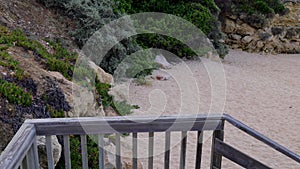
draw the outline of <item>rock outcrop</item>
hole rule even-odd
[[[162,54],[160,54],[155,57],[155,61],[161,68],[166,69],[170,69],[172,66],[166,59]]]
[[[284,6],[289,9],[289,13],[281,16],[277,14],[271,19],[267,19],[268,23],[264,26],[260,26],[250,25],[244,22],[244,15],[237,16],[227,15],[223,24],[223,30],[228,36],[226,42],[231,48],[236,49],[242,49],[249,52],[268,53],[274,54],[283,53],[300,53],[300,2],[298,1],[293,2],[287,1]]]
[[[110,169],[115,169],[116,167],[116,158],[115,151],[116,147],[114,143],[113,143],[108,139],[104,139],[105,145],[104,144],[105,156],[105,168]],[[131,169],[133,168],[132,159],[132,153],[130,152],[125,148],[124,147],[121,151],[125,154],[122,154],[121,161],[122,169]],[[143,169],[143,167],[142,163],[138,160],[137,161],[137,168],[139,169]]]
[[[46,137],[44,136],[38,136],[37,139],[37,143],[39,154],[40,169],[47,169],[48,167],[46,145]],[[56,165],[58,162],[61,156],[62,147],[61,146],[58,141],[57,137],[56,136],[52,136],[51,139],[53,156],[54,164]]]
[[[92,68],[95,72],[99,81],[103,83],[112,84],[113,84],[114,80],[113,81],[113,76],[111,74],[107,73],[100,67],[93,62],[91,61],[89,61],[89,65],[91,69]]]

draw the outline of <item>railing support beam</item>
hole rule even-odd
[[[224,120],[222,120],[221,125],[221,130],[215,130],[213,133],[212,142],[211,159],[211,169],[221,169],[222,161],[222,155],[220,153],[216,152],[216,139],[218,139],[222,141],[224,140]]]

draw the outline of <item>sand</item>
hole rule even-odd
[[[138,104],[141,108],[132,115],[152,116],[169,115],[220,113],[225,112],[268,137],[288,148],[296,153],[300,154],[300,83],[300,55],[267,55],[251,54],[240,51],[230,51],[229,55],[224,60],[221,67],[216,66],[217,71],[223,70],[224,81],[220,80],[213,80],[223,74],[216,75],[209,70],[210,76],[204,66],[205,61],[201,62],[195,61],[188,61],[184,63],[177,63],[172,69],[155,71],[152,76],[170,74],[171,78],[165,81],[151,80],[152,85],[142,86],[131,83],[129,89],[129,98],[132,104]],[[245,134],[241,131],[227,123],[225,125],[225,142],[259,160],[273,168],[300,168],[300,164],[296,163],[265,145]],[[164,133],[155,133],[154,158],[154,168],[158,169],[163,168],[164,138]],[[179,168],[180,133],[172,133],[171,152],[171,168]],[[196,134],[191,132],[188,135],[186,168],[194,168],[195,164],[195,154]],[[138,155],[145,158],[139,159],[146,169],[147,165],[148,134],[139,134],[139,143]],[[202,161],[202,168],[209,168],[210,158],[211,132],[206,132],[204,139],[204,147]],[[222,166],[226,169],[239,168],[237,165],[223,158]],[[122,140],[128,142],[129,148],[131,143],[131,138],[127,137]],[[213,85],[210,81],[215,81]]]

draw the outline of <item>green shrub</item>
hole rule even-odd
[[[2,45],[4,46],[0,46],[0,51],[4,51],[8,49],[10,46],[8,45]]]
[[[154,62],[155,58],[155,54],[150,50],[143,50],[134,53],[124,59],[119,65],[118,69],[116,70],[114,75],[115,81],[118,81],[124,77],[131,78],[136,78],[141,76],[145,76],[151,74],[151,72],[159,67],[157,63]]]
[[[78,45],[82,47],[94,32],[101,28],[105,24],[120,17],[125,13],[131,14],[141,12],[162,12],[176,15],[184,18],[190,21],[201,29],[204,33],[208,34],[219,24],[213,24],[218,21],[218,14],[219,10],[213,0],[197,1],[179,1],[157,0],[149,1],[141,0],[107,0],[101,1],[97,0],[95,1],[89,0],[85,1],[57,0],[39,0],[37,1],[43,3],[48,7],[59,9],[77,22],[77,29],[72,34],[76,39]],[[147,35],[143,35],[138,41],[138,45],[136,45],[135,38],[129,38],[122,41],[107,53],[100,66],[106,71],[112,74],[124,58],[129,54],[142,49],[138,46],[141,45],[147,48],[155,46],[159,46],[163,49],[168,49],[172,48],[176,55],[181,56],[190,56],[190,50],[184,49],[187,47],[176,41],[172,42],[172,40],[168,38],[161,38],[162,41],[154,41],[155,38],[148,37]],[[221,56],[225,56],[228,51],[218,50]],[[217,47],[224,46],[218,39],[215,42]],[[171,41],[171,43],[167,45],[164,41]],[[220,31],[220,27],[216,29]],[[143,43],[148,41],[148,44]]]
[[[111,87],[111,85],[103,83],[102,83],[97,80],[96,83],[95,87],[97,92],[101,97],[102,104],[104,108],[112,105],[113,104],[113,100],[112,96],[111,96],[108,94],[109,90]]]
[[[223,12],[230,13],[238,14],[243,13],[250,14],[263,14],[268,17],[272,17],[275,13],[284,14],[287,10],[284,6],[280,0],[230,0],[224,1],[220,0],[216,0],[217,5],[221,8]],[[227,5],[224,4],[229,4]]]
[[[125,102],[121,102],[113,101],[113,97],[108,94],[109,90],[111,87],[111,85],[99,82],[100,81],[96,80],[96,84],[95,87],[97,92],[101,97],[102,104],[104,108],[110,106],[116,110],[119,114],[123,116],[126,115],[131,114],[131,110],[133,109],[137,109],[140,108],[136,105],[131,105],[124,101]]]
[[[24,90],[13,83],[8,82],[1,79],[0,80],[0,92],[2,96],[6,97],[9,102],[11,103],[20,105],[27,106],[31,105],[32,101],[32,95],[29,93],[24,91]]]
[[[132,109],[137,109],[140,107],[136,105],[131,105],[129,104],[125,101],[121,102],[117,102],[115,101],[113,105],[113,107],[121,116],[125,116],[130,114],[132,113]]]
[[[255,1],[254,4],[254,8],[261,12],[263,14],[275,13],[274,12],[274,10],[273,9],[269,7],[267,3],[263,1]]]
[[[130,14],[138,13],[143,12],[161,12],[175,15],[183,18],[189,21],[195,25],[207,35],[213,32],[214,33],[216,32],[221,34],[218,18],[219,9],[216,5],[213,0],[195,1],[180,1],[158,0],[149,1],[141,0],[116,0],[117,11],[121,11]],[[163,49],[168,50],[180,57],[195,56],[195,53],[185,45],[179,41],[173,38],[167,37],[162,35],[152,34],[137,35],[138,43],[145,48],[157,47]],[[218,42],[225,37],[223,35],[213,39],[214,45],[221,57],[223,57],[229,52],[225,44]],[[167,27],[169,31],[176,31],[176,27],[174,30],[169,30],[173,28]],[[163,24],[162,27],[166,27]]]
[[[19,62],[13,59],[11,55],[6,51],[0,51],[0,65],[11,69],[11,70],[15,71],[14,77],[15,76],[19,80],[23,79],[24,76],[24,72],[22,68],[20,67],[19,66]]]
[[[24,49],[33,51],[35,54],[42,58],[47,65],[49,70],[61,72],[66,78],[71,79],[73,74],[73,69],[75,62],[77,58],[77,53],[70,53],[67,49],[63,48],[60,41],[54,42],[47,39],[46,40],[49,44],[55,51],[53,55],[48,52],[42,44],[35,40],[32,40],[26,37],[22,31],[18,30],[14,30],[10,31],[6,27],[0,26],[0,44],[4,44],[5,46],[1,48],[0,53],[1,58],[0,63],[2,66],[6,66],[16,70],[17,77],[21,78],[23,70],[18,66],[19,62],[13,60],[5,50],[9,47],[14,45],[25,48]]]
[[[148,80],[143,76],[139,76],[141,77],[137,77],[134,82],[138,85],[141,85],[148,86],[152,85],[152,82]]]
[[[82,168],[81,141],[80,136],[76,135],[71,135],[70,138],[70,149],[71,163],[72,169],[80,169]],[[99,167],[99,152],[97,143],[94,141],[98,140],[92,136],[87,136],[87,143],[88,161],[89,169],[98,169]],[[64,159],[61,158],[59,162],[55,168],[60,169],[64,169]]]
[[[48,105],[46,107],[46,111],[50,113],[51,118],[64,118],[65,116],[65,112],[62,110],[54,110],[56,109]]]
[[[79,47],[83,47],[89,38],[98,30],[104,25],[120,17],[121,15],[115,13],[113,8],[114,4],[114,0],[95,0],[97,1],[90,0],[84,1],[58,0],[37,0],[44,4],[48,7],[59,9],[66,15],[72,19],[77,22],[77,29],[70,33],[74,36]],[[129,38],[122,41],[109,52],[106,55],[101,64],[101,67],[106,71],[112,74],[117,67],[120,62],[130,53],[137,51],[141,49],[139,46],[135,45],[135,39]]]

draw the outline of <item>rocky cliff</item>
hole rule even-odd
[[[273,17],[269,18],[265,18],[267,22],[264,26],[246,23],[245,20],[246,15],[236,15],[226,14],[223,24],[223,30],[228,36],[225,42],[233,49],[242,49],[249,52],[269,53],[273,54],[284,53],[300,53],[300,1],[285,1],[285,6],[288,10],[287,14],[281,15],[277,14]]]

